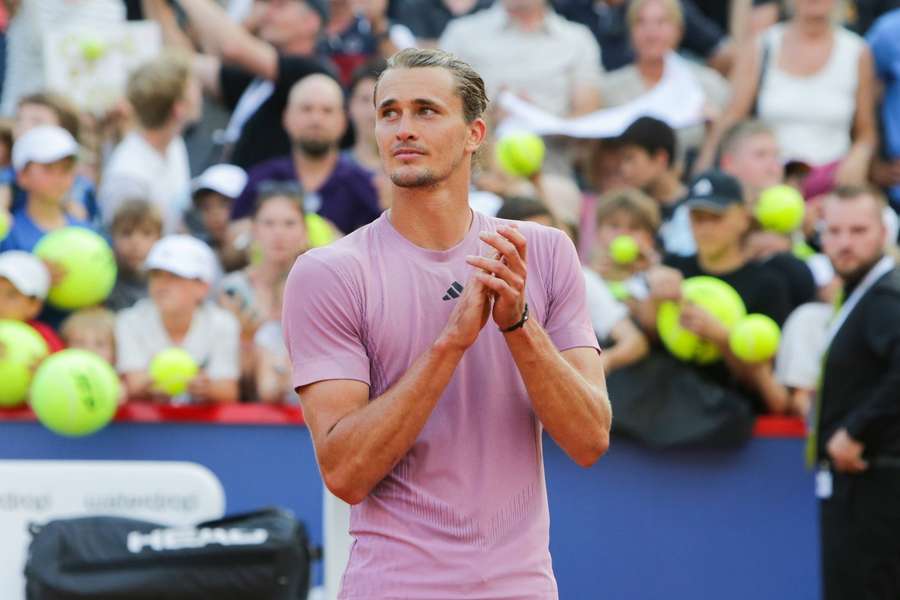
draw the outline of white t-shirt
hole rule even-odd
[[[158,207],[163,217],[165,235],[181,229],[183,213],[190,203],[190,172],[188,156],[184,141],[180,136],[172,140],[164,157],[137,132],[132,132],[125,137],[112,153],[104,170],[98,198],[104,222],[109,223],[113,218],[118,207],[124,202],[131,199],[146,199]]]
[[[207,301],[195,310],[189,331],[180,346],[194,358],[206,374],[213,380],[238,379],[240,373],[239,350],[240,328],[238,321],[231,313]],[[175,346],[165,329],[155,304],[149,298],[141,300],[132,307],[117,314],[115,330],[117,350],[117,368],[120,373],[147,371],[152,358],[160,351]]]
[[[815,302],[802,305],[794,310],[787,319],[782,330],[782,336],[775,362],[775,378],[784,385],[804,389],[813,389],[817,387],[822,365],[822,358],[826,349],[828,324],[834,313],[834,306],[825,303]]]
[[[627,306],[616,300],[601,277],[590,269],[583,267],[585,282],[585,288],[591,321],[595,334],[602,340],[609,337],[614,327],[629,314]]]

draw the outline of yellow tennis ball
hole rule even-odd
[[[616,263],[623,265],[629,264],[638,258],[640,251],[638,244],[632,236],[628,235],[619,235],[610,243],[610,255]]]
[[[683,300],[696,304],[710,313],[727,328],[731,329],[746,313],[746,308],[739,294],[727,283],[714,277],[698,276],[684,280],[682,284],[682,294]],[[675,356],[681,360],[707,364],[714,362],[722,356],[718,348],[710,342],[700,339],[696,334],[680,326],[681,306],[671,301],[666,301],[660,306],[657,316],[657,328],[664,346]]]
[[[89,61],[94,61],[102,57],[106,50],[106,44],[103,40],[93,37],[85,37],[80,42],[80,49],[84,58]]]
[[[172,396],[178,395],[185,392],[190,382],[199,372],[199,366],[192,356],[182,348],[174,347],[162,351],[155,355],[150,364],[149,372],[153,382],[154,389]]]
[[[768,361],[776,354],[780,340],[780,329],[775,321],[763,314],[751,314],[740,320],[731,331],[729,338],[729,346],[734,355],[743,361],[753,363]]]
[[[794,187],[786,185],[776,185],[766,189],[761,194],[755,208],[755,216],[764,229],[782,233],[788,233],[798,228],[803,222],[805,205],[803,197]]]
[[[13,407],[22,404],[26,401],[33,371],[42,359],[46,357],[49,351],[44,338],[33,328],[24,322],[12,320],[0,320],[0,407]]]
[[[120,391],[120,382],[115,370],[99,356],[91,352],[79,349],[67,349],[54,354],[44,360],[36,372],[32,383],[30,404],[40,422],[53,432],[64,436],[77,437],[92,434],[107,425],[116,413]]]
[[[6,238],[10,230],[11,226],[11,221],[9,213],[2,209],[0,209],[0,241]]]
[[[314,213],[309,213],[305,215],[305,222],[307,230],[307,236],[310,247],[319,247],[324,246],[334,241],[336,237],[335,232],[331,224],[325,219],[319,215]]]
[[[52,286],[48,295],[48,301],[58,308],[65,310],[74,310],[98,304],[105,300],[115,285],[117,272],[115,256],[111,248],[104,238],[87,228],[71,226],[53,231],[42,238],[35,247],[34,254],[41,258],[59,265],[65,270],[65,276],[56,285]]]
[[[529,177],[540,170],[545,156],[545,146],[543,141],[538,135],[528,132],[507,134],[497,142],[495,152],[498,163],[503,170],[512,175],[519,177]]]

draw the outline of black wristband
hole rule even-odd
[[[524,326],[528,319],[529,313],[528,309],[528,305],[526,302],[524,309],[521,319],[515,324],[505,329],[501,329],[501,332],[506,333],[511,332],[520,328]]]

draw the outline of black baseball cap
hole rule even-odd
[[[621,135],[613,141],[620,145],[636,146],[653,155],[661,149],[667,152],[669,166],[673,165],[676,157],[676,136],[673,128],[663,121],[649,116],[642,116],[631,123]]]
[[[685,204],[689,208],[699,208],[714,212],[723,212],[731,206],[743,204],[744,200],[743,189],[740,182],[735,177],[715,169],[703,172],[691,182]]]

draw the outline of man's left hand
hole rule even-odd
[[[866,470],[868,466],[867,462],[862,459],[865,445],[850,436],[846,429],[842,428],[836,431],[828,442],[826,449],[831,459],[836,471],[840,472],[855,473],[859,473]]]
[[[495,322],[500,329],[507,329],[520,321],[524,313],[526,302],[525,287],[527,271],[526,264],[526,238],[514,227],[501,227],[496,232],[484,232],[480,234],[481,240],[496,250],[496,257],[469,256],[466,262],[482,270],[476,276],[494,296],[492,315]]]

